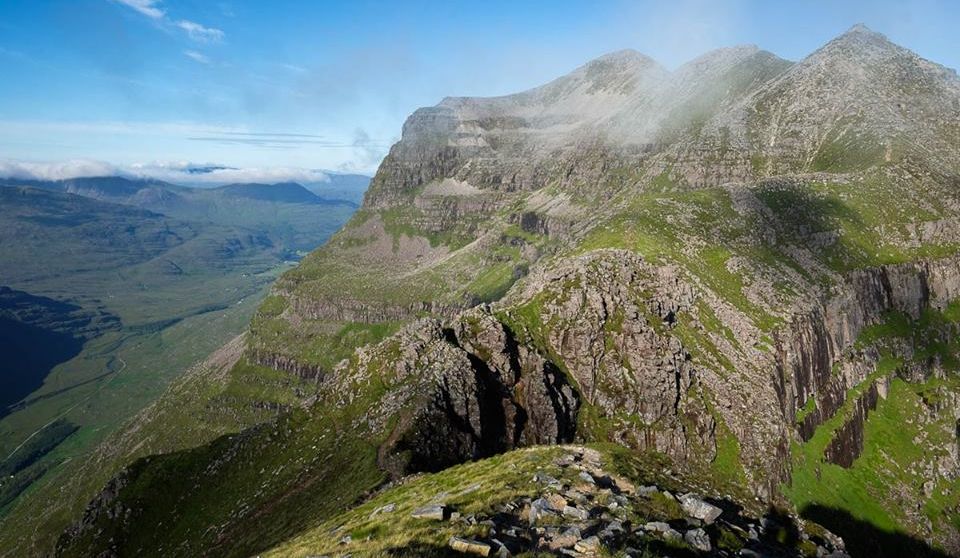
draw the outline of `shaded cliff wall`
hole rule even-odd
[[[798,411],[812,397],[816,407],[806,414],[796,427],[802,440],[809,440],[818,426],[835,414],[844,402],[848,390],[864,381],[875,368],[880,356],[875,347],[856,347],[857,338],[866,327],[880,322],[892,311],[900,312],[916,320],[927,307],[941,309],[960,294],[960,258],[951,257],[945,259],[884,266],[852,272],[829,301],[818,304],[808,313],[795,316],[788,325],[775,336],[777,351],[777,385],[784,419],[788,425],[793,423]],[[920,379],[934,371],[929,369],[918,373]]]

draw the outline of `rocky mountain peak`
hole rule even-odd
[[[762,50],[755,45],[736,45],[738,46],[720,48],[708,52],[683,64],[671,73],[670,80],[674,87],[683,87],[688,84],[699,88],[709,88],[713,86],[715,81],[736,68],[742,67],[745,72],[759,71],[766,66],[775,66],[774,72],[790,66],[790,62],[786,61],[767,51]],[[766,75],[761,70],[759,75]]]
[[[910,56],[914,58],[919,58],[910,51],[890,41],[884,34],[873,31],[862,24],[857,24],[844,33],[833,39],[811,55],[808,59],[834,58],[850,64],[859,64],[864,65],[874,62],[878,62],[899,56]]]
[[[656,68],[660,65],[652,58],[640,52],[633,49],[623,49],[605,54],[586,63],[582,68],[586,69],[590,68],[611,71],[630,71],[640,69]]]
[[[844,34],[865,34],[870,35],[870,34],[883,36],[881,34],[876,32],[871,29],[862,23],[857,23],[849,28]]]
[[[757,45],[749,44],[731,46],[729,47],[723,47],[712,50],[695,58],[692,60],[683,64],[680,68],[691,66],[714,64],[744,59],[754,55],[762,51]]]

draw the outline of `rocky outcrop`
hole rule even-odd
[[[741,556],[795,556],[806,555],[847,557],[843,540],[820,526],[772,511],[761,517],[746,512],[743,507],[727,498],[714,497],[706,498],[693,493],[674,494],[665,487],[649,484],[638,486],[610,470],[598,451],[580,446],[566,446],[558,459],[543,462],[541,472],[529,479],[517,479],[532,495],[493,503],[493,513],[461,514],[455,507],[437,504],[414,510],[412,517],[423,522],[432,522],[439,529],[452,529],[454,533],[470,533],[470,539],[453,534],[447,545],[458,552],[489,556],[509,556],[528,553],[589,558],[611,554],[633,556],[676,552],[681,548],[688,555],[716,556],[713,551],[733,552]],[[647,520],[638,522],[632,517],[636,510],[642,510]],[[343,540],[340,545],[348,552],[355,546],[352,540]]]
[[[259,365],[289,373],[303,380],[310,380],[319,382],[323,378],[324,370],[319,366],[301,362],[289,356],[256,349],[252,349],[247,357],[253,362]]]
[[[828,462],[847,468],[851,467],[863,450],[864,438],[863,440],[864,427],[868,413],[876,408],[878,397],[877,385],[873,383],[866,392],[854,404],[854,409],[852,414],[836,433],[825,451],[825,456]]]
[[[80,520],[68,528],[59,538],[57,542],[58,552],[53,555],[59,555],[60,546],[85,537],[97,528],[98,523],[109,521],[121,524],[128,523],[132,510],[123,503],[118,497],[130,481],[131,472],[128,468],[116,476],[92,499],[86,507]],[[109,545],[97,554],[98,558],[119,558],[120,554],[117,547],[116,541],[111,540]]]
[[[566,260],[529,277],[520,292],[504,303],[514,307],[529,305],[537,311],[542,331],[529,332],[531,336],[541,336],[548,352],[555,356],[582,392],[585,400],[607,417],[635,417],[640,423],[624,427],[616,436],[626,443],[642,449],[653,449],[681,459],[689,458],[692,444],[713,451],[713,418],[696,396],[697,373],[691,357],[677,337],[669,334],[679,313],[690,306],[694,299],[693,289],[681,280],[676,269],[653,266],[631,251],[603,250]],[[518,311],[507,309],[505,316]]]
[[[891,312],[900,312],[916,320],[927,307],[942,308],[960,294],[960,258],[949,258],[853,271],[826,302],[816,304],[809,313],[796,315],[786,327],[776,333],[778,384],[785,421],[791,424],[798,411],[811,396],[816,400],[816,409],[804,417],[799,426],[799,433],[804,440],[809,439],[818,425],[835,414],[844,402],[847,390],[863,381],[872,370],[879,359],[879,352],[869,347],[854,352],[854,345],[861,332],[868,326],[878,323]]]
[[[378,453],[379,466],[394,476],[420,471],[435,471],[463,461],[491,455],[522,446],[568,442],[574,439],[580,395],[555,365],[537,353],[519,344],[509,331],[484,309],[476,309],[461,316],[446,328],[436,321],[420,321],[400,333],[385,347],[362,353],[354,370],[345,365],[336,372],[333,383],[380,373],[387,367],[394,387],[374,409],[368,419],[378,428],[386,428],[393,423]]]
[[[654,268],[632,253],[610,249],[572,260],[528,280],[525,288],[506,308],[482,306],[463,312],[449,322],[418,321],[378,348],[360,351],[357,362],[341,366],[326,383],[331,391],[343,390],[358,377],[388,377],[393,387],[368,420],[384,428],[397,417],[379,453],[380,466],[395,475],[421,470],[436,470],[455,463],[527,445],[571,441],[576,435],[578,407],[587,403],[615,426],[611,436],[640,449],[653,449],[681,460],[715,452],[715,419],[698,396],[697,375],[690,355],[668,330],[693,293],[675,277],[675,270]],[[549,327],[537,332],[511,318],[525,304],[537,304],[539,319]]]
[[[451,316],[468,305],[465,301],[462,307],[433,301],[424,301],[407,304],[378,303],[369,301],[360,301],[347,298],[333,299],[308,299],[296,296],[288,295],[291,308],[301,318],[334,322],[377,323],[395,321],[406,321],[422,315]]]

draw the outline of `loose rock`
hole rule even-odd
[[[431,505],[416,509],[412,513],[412,518],[423,519],[444,520],[447,509],[444,505]]]
[[[708,503],[694,495],[690,494],[686,494],[680,498],[680,502],[683,509],[687,514],[708,524],[712,524],[722,513],[721,509],[713,505]]]
[[[589,518],[589,511],[585,510],[572,506],[565,506],[563,509],[563,515],[574,518],[580,520],[585,520]]]
[[[449,541],[450,548],[459,552],[467,553],[482,556],[487,556],[490,554],[491,548],[488,544],[478,541],[452,536]]]
[[[712,548],[709,536],[703,529],[699,528],[687,531],[684,535],[684,540],[693,547],[704,552],[709,552]]]
[[[600,546],[600,542],[599,538],[595,536],[592,536],[577,542],[574,546],[574,550],[586,554],[591,554],[596,552]]]

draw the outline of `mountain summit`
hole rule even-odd
[[[858,26],[795,64],[752,46],[713,51],[671,72],[632,50],[606,55],[538,88],[498,98],[451,98],[415,112],[380,167],[357,215],[325,245],[279,279],[243,338],[171,392],[104,451],[118,462],[142,456],[140,439],[189,420],[194,447],[180,440],[152,446],[171,452],[139,459],[115,477],[59,541],[63,556],[172,554],[195,555],[430,554],[456,549],[592,553],[680,547],[692,555],[715,551],[818,556],[845,548],[855,555],[960,553],[958,460],[960,247],[960,85],[954,73]],[[517,448],[568,443],[567,457]],[[535,474],[524,456],[545,456]]]

